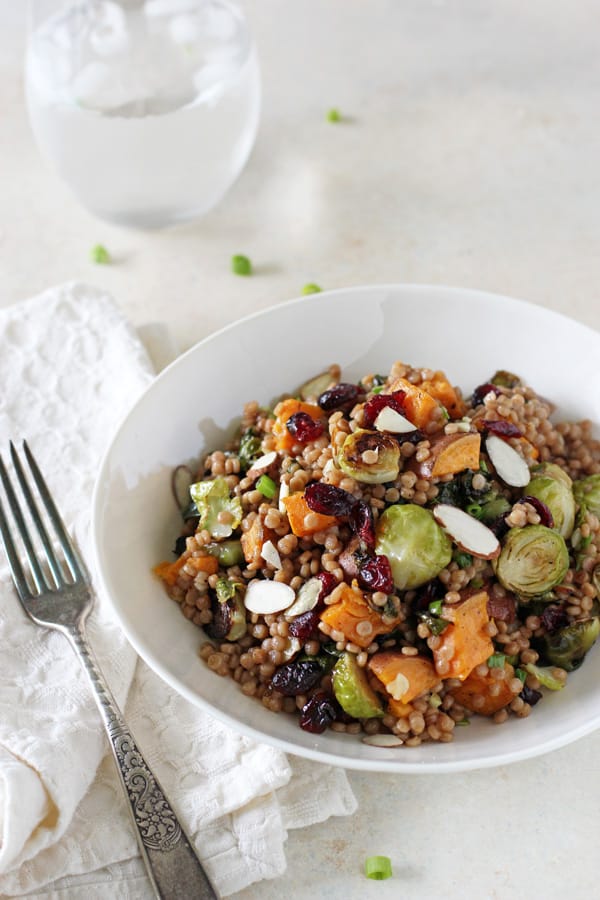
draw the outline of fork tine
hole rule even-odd
[[[2,503],[0,500],[0,533],[8,561],[14,583],[21,601],[28,599],[31,595],[11,534],[9,526]],[[0,456],[0,465],[4,468],[2,461]]]
[[[4,487],[7,501],[22,541],[30,567],[33,580],[38,593],[48,589],[48,585],[33,546],[28,527],[26,523],[19,503],[3,460],[0,455],[0,478]],[[5,517],[6,526],[8,525]]]
[[[48,487],[30,448],[24,439],[23,447],[31,472],[51,523],[63,550],[67,562],[74,578],[87,579],[86,568],[77,550],[68,533],[61,516],[53,500]],[[16,458],[16,451],[13,452]]]
[[[65,581],[63,572],[39,512],[38,506],[33,496],[26,476],[14,445],[11,440],[10,445],[11,458],[23,495],[25,499],[32,519],[36,527],[46,555],[47,562],[57,587],[64,585]]]

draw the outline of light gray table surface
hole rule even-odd
[[[483,1],[473,0],[249,0],[246,4],[258,43],[265,89],[259,137],[247,169],[220,206],[199,223],[166,232],[140,233],[111,226],[90,217],[40,159],[29,130],[23,99],[21,65],[24,42],[24,3],[0,0],[0,306],[18,302],[54,283],[77,278],[109,289],[135,325],[165,321],[181,349],[243,315],[297,295],[309,280],[328,288],[377,282],[428,282],[480,288],[525,298],[600,329],[600,54],[598,50],[599,3],[586,0]],[[600,733],[596,733],[551,754],[502,768],[450,775],[399,776],[349,773],[360,806],[357,815],[290,833],[287,845],[288,869],[284,877],[252,886],[236,895],[237,900],[273,900],[282,897],[517,900],[600,897]],[[360,871],[366,854],[389,854],[395,877],[388,882],[368,882]],[[257,268],[253,278],[241,279],[230,274],[229,259],[236,252],[248,253]],[[103,242],[117,258],[115,265],[100,267],[89,262],[89,248]],[[324,115],[329,107],[338,106],[350,120],[333,126]]]

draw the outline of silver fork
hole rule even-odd
[[[14,524],[12,529],[0,499],[0,532],[17,594],[26,613],[37,624],[60,631],[68,638],[86,672],[108,736],[135,826],[140,852],[158,898],[180,898],[184,900],[210,900],[218,898],[183,828],[157,780],[146,763],[133,738],[95,660],[85,634],[85,622],[93,604],[91,585],[83,562],[67,531],[33,455],[24,440],[23,451],[31,473],[28,477],[14,445],[10,444],[12,462],[29,515],[35,526],[42,546],[45,565],[40,561],[19,499],[0,455],[0,477]],[[52,540],[30,485],[30,477],[34,482],[46,516],[56,537]],[[23,553],[19,553],[13,534],[14,528],[20,537]],[[62,550],[62,557],[54,550],[57,541]]]

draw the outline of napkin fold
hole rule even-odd
[[[120,784],[84,673],[65,638],[31,624],[18,604],[2,553],[0,557],[0,893],[8,897],[34,892],[34,897],[52,897],[67,889],[68,896],[138,898],[151,897]],[[136,656],[114,620],[100,591],[89,622],[88,635],[101,667],[149,763],[184,820],[209,874],[224,896],[261,879],[275,877],[285,870],[284,845],[288,829],[304,827],[333,815],[351,815],[357,805],[343,770],[297,759],[231,731],[175,693]],[[0,313],[0,445],[26,437],[35,453],[66,522],[88,561],[91,496],[96,473],[107,442],[130,406],[154,377],[153,362],[138,335],[106,293],[75,282],[58,287]],[[153,358],[160,358],[156,330],[152,330]]]

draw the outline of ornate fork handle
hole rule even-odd
[[[166,900],[177,897],[181,900],[218,900],[218,895],[212,886],[162,788],[145,761],[132,736],[97,664],[86,638],[83,621],[76,627],[61,628],[72,644],[87,674],[106,729],[136,830],[139,847],[157,896]]]

